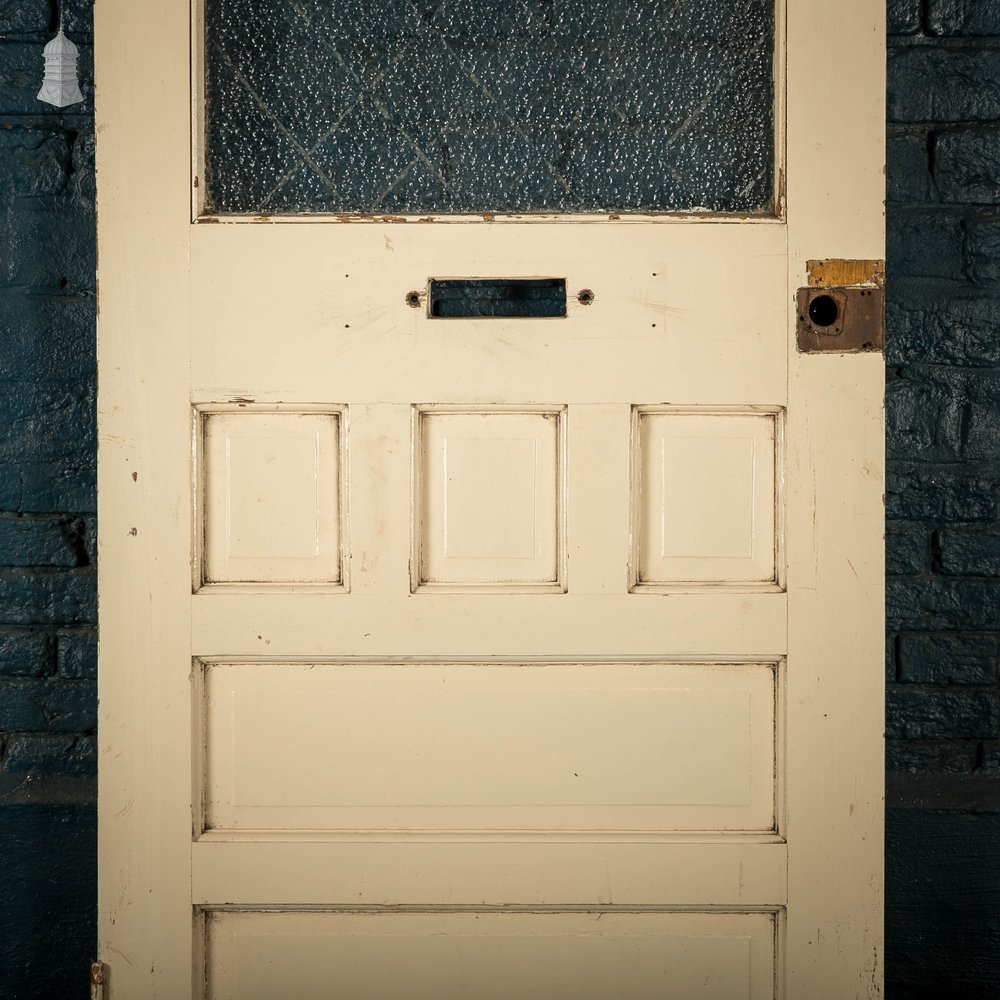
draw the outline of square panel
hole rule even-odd
[[[201,557],[200,585],[343,585],[342,434],[343,413],[338,409],[320,411],[246,407],[201,411],[200,459]]]
[[[776,589],[780,584],[779,543],[780,500],[777,471],[780,413],[776,410],[700,410],[666,407],[637,407],[634,412],[632,475],[633,513],[633,546],[630,569],[633,588],[659,588],[690,585],[728,585]]]
[[[436,587],[515,591],[525,589],[563,590],[564,538],[563,471],[565,407],[510,409],[486,408],[417,408],[415,412],[413,589]]]

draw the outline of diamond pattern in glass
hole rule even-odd
[[[437,0],[391,0],[378,4],[353,0],[205,0],[207,85],[207,206],[210,212],[267,214],[632,213],[694,211],[767,214],[772,210],[774,165],[773,0]]]

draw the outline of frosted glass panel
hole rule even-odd
[[[450,0],[372,3],[367,0],[205,0],[207,77],[206,156],[207,208],[216,213],[612,213],[678,211],[769,213],[772,205],[774,164],[774,0]]]

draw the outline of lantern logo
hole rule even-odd
[[[44,47],[44,79],[36,99],[58,107],[66,107],[84,100],[77,79],[78,47],[67,38],[60,27],[58,34]]]

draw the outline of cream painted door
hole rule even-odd
[[[100,950],[113,1000],[399,999],[843,1000],[881,996],[882,355],[798,352],[794,298],[812,259],[882,257],[882,5],[875,0],[790,0],[775,11],[775,210],[764,213],[502,216],[223,215],[205,208],[202,7],[102,0],[99,9],[101,655]],[[564,278],[565,317],[441,320],[428,303],[430,278]]]

